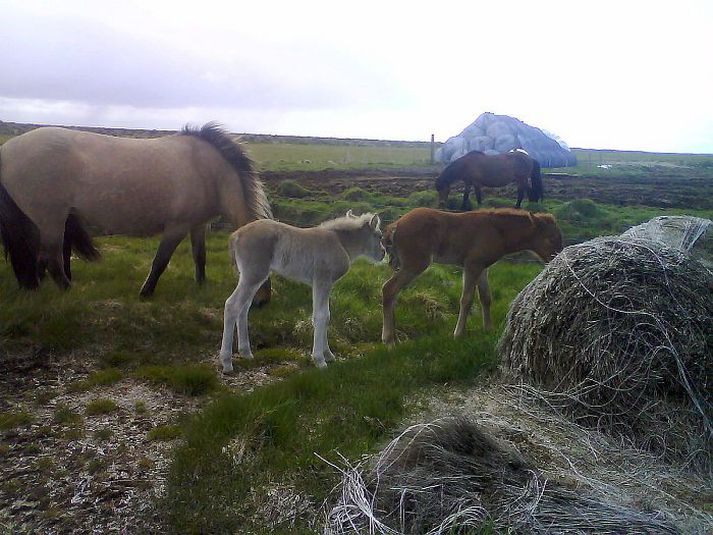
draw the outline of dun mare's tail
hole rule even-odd
[[[0,182],[0,237],[3,243],[6,258],[9,258],[16,278],[20,286],[27,289],[37,289],[39,282],[37,271],[37,229],[31,221],[20,209],[11,197],[5,188]]]
[[[6,259],[9,257],[16,278],[21,288],[36,289],[39,285],[39,267],[38,263],[39,241],[39,233],[37,227],[17,205],[4,186],[0,182],[0,238],[3,244]],[[68,255],[72,249],[81,257],[87,260],[97,260],[100,255],[87,231],[76,214],[70,213],[65,223],[64,249]]]
[[[541,168],[540,164],[537,160],[533,159],[533,168],[531,174],[531,187],[528,192],[528,199],[532,202],[538,202],[544,199],[544,188],[541,173]]]
[[[69,247],[76,252],[79,257],[89,261],[97,261],[100,257],[100,253],[95,246],[91,237],[83,225],[79,217],[74,212],[70,212],[65,224],[65,232],[64,236],[65,250]]]

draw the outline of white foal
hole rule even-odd
[[[370,213],[355,217],[350,210],[346,216],[323,223],[317,227],[303,229],[268,219],[257,220],[242,227],[232,234],[229,242],[231,254],[240,274],[238,286],[226,301],[224,312],[224,328],[220,356],[224,372],[233,372],[232,357],[233,334],[237,324],[238,338],[238,352],[245,358],[252,358],[248,333],[248,312],[254,295],[272,271],[290,279],[312,285],[314,338],[312,356],[317,366],[321,368],[334,358],[327,341],[327,328],[330,316],[329,305],[329,295],[334,283],[347,273],[352,262],[360,255],[378,262],[384,258],[385,252],[381,242],[380,217]]]

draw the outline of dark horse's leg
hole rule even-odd
[[[184,227],[179,227],[166,231],[163,236],[152,264],[151,270],[139,293],[141,297],[148,297],[153,294],[159,278],[166,268],[173,253],[178,245],[186,235],[187,231]]]
[[[472,205],[470,202],[469,197],[471,188],[471,184],[465,182],[463,198],[461,207],[461,211],[467,211],[472,210]]]
[[[206,225],[202,224],[194,227],[190,230],[190,235],[192,247],[192,251],[195,267],[195,279],[198,284],[204,284],[206,277],[205,273],[206,257]]]
[[[482,203],[482,191],[480,187],[479,186],[475,186],[474,188],[478,207],[480,207]]]
[[[517,187],[517,201],[515,207],[519,209],[525,194],[529,190],[528,181],[528,175],[520,176],[516,174],[515,180]]]

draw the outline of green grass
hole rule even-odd
[[[170,525],[190,533],[235,531],[241,526],[246,530],[253,521],[252,510],[267,498],[254,490],[277,482],[290,483],[317,501],[325,497],[336,481],[334,470],[318,458],[315,453],[337,462],[338,453],[353,458],[383,442],[405,415],[419,406],[417,392],[442,386],[471,384],[482,372],[493,367],[496,336],[492,334],[455,341],[441,328],[440,333],[398,346],[392,350],[380,347],[367,353],[364,357],[330,365],[326,370],[310,369],[244,396],[227,395],[212,403],[186,427],[185,446],[179,447],[172,469],[165,511]],[[189,486],[179,484],[188,477],[195,483]]]
[[[88,377],[86,379],[77,381],[69,385],[68,391],[73,392],[85,392],[96,386],[108,386],[116,383],[123,378],[123,372],[117,368],[109,368],[95,371]]]
[[[245,144],[249,152],[261,169],[290,171],[295,170],[348,169],[352,168],[422,166],[430,165],[430,145],[426,144],[418,146],[398,144],[386,145],[373,145],[337,143],[323,144],[317,143],[303,144],[282,142],[278,143],[250,142]]]

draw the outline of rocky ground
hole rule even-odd
[[[79,393],[71,386],[89,375],[91,356],[78,354],[46,359],[37,367],[4,371],[0,377],[0,410],[31,415],[32,421],[0,433],[0,533],[159,533],[163,531],[153,506],[164,490],[171,449],[178,439],[175,425],[187,415],[196,411],[210,399],[178,395],[166,388],[151,386],[131,378],[125,378],[113,385],[95,387]],[[263,369],[256,368],[234,375],[220,377],[225,387],[246,392],[276,379]],[[96,414],[89,409],[96,400],[111,400],[114,404]]]

